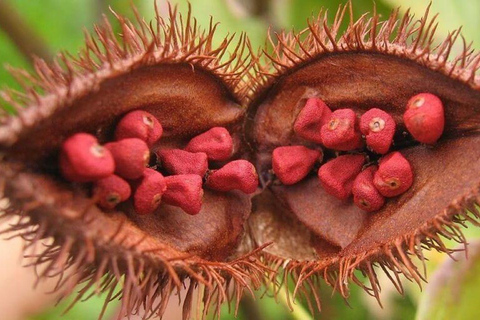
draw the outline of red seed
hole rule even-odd
[[[121,140],[127,138],[138,138],[146,142],[148,146],[154,145],[161,137],[163,133],[163,129],[159,121],[150,113],[141,110],[137,110],[128,113],[121,119],[116,128],[115,133],[115,140]]]
[[[236,160],[226,164],[225,166],[218,170],[213,171],[207,178],[206,186],[214,190],[225,192],[237,189],[245,193],[250,194],[255,192],[258,186],[258,177],[254,165],[245,160]]]
[[[318,150],[314,150],[301,146],[284,146],[275,148],[272,155],[272,163],[273,171],[281,182],[286,185],[291,185],[296,183],[303,179],[312,169],[316,161],[321,161],[322,152]]]
[[[326,124],[330,119],[332,112],[328,107],[321,99],[317,98],[309,98],[306,102],[305,106],[301,110],[296,119],[293,127],[294,131],[298,136],[307,140],[322,144],[321,134],[321,130],[322,126]]]
[[[374,108],[369,110],[361,116],[360,123],[360,130],[366,138],[366,143],[370,150],[380,154],[384,154],[388,152],[393,141],[393,137],[395,133],[396,125],[394,119],[386,112],[380,109]]]
[[[358,126],[356,114],[352,109],[340,109],[333,112],[328,123],[322,126],[321,133],[322,142],[325,147],[336,150],[347,151],[357,149],[363,146],[362,138]]]
[[[98,204],[101,208],[108,209],[112,209],[121,202],[126,201],[130,197],[131,193],[131,189],[129,184],[123,179],[116,175],[111,175],[107,177],[99,180],[95,182],[93,191],[94,197],[98,198]]]
[[[360,173],[366,158],[362,155],[343,155],[331,160],[319,168],[318,176],[323,187],[327,193],[341,200],[346,200],[351,195],[354,179]]]
[[[203,152],[198,152],[194,153],[178,149],[165,149],[158,151],[157,155],[162,166],[167,172],[173,175],[195,174],[203,177],[208,169],[208,163],[207,154]]]
[[[377,170],[377,166],[370,166],[357,175],[354,181],[352,189],[353,196],[355,204],[361,209],[365,211],[370,212],[376,211],[383,207],[385,200],[384,198],[375,187],[373,181],[374,175]]]
[[[165,179],[162,174],[152,169],[146,167],[144,174],[135,191],[134,196],[134,207],[137,214],[144,215],[153,213],[157,209],[161,202],[162,196],[167,189]]]
[[[422,143],[431,144],[435,143],[443,133],[445,121],[443,104],[437,96],[429,93],[422,93],[413,97],[408,101],[406,110],[403,116],[404,122],[407,129],[410,132],[414,139]]]
[[[107,143],[105,146],[112,154],[115,161],[115,173],[120,176],[126,179],[137,179],[142,176],[145,168],[148,165],[150,157],[150,152],[148,146],[143,140],[136,138],[128,138],[115,142]]]
[[[194,174],[186,174],[184,175],[174,175],[165,177],[167,188],[166,192],[163,195],[163,201],[168,204],[179,207],[188,214],[195,215],[199,213],[201,209],[203,196],[202,181],[202,177]]]
[[[203,152],[207,154],[209,160],[219,161],[223,161],[227,160],[232,156],[233,150],[233,141],[231,136],[229,132],[225,128],[221,127],[215,127],[191,139],[185,148],[186,151],[193,152]]]
[[[413,171],[411,166],[407,159],[399,152],[391,152],[379,161],[379,168],[374,177],[374,185],[381,194],[386,197],[394,197],[403,193],[409,189],[413,182]]]
[[[77,133],[66,140],[62,145],[60,157],[60,168],[63,176],[68,180],[74,182],[88,182],[98,180],[109,176],[114,173],[115,167],[114,160],[110,151],[106,149],[98,143],[97,139],[92,135],[85,133]]]

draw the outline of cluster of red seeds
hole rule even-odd
[[[86,133],[78,133],[70,137],[63,143],[60,158],[60,170],[65,179],[74,182],[93,182],[93,194],[99,206],[105,209],[113,209],[120,203],[132,198],[136,214],[151,214],[156,210],[162,201],[167,204],[179,207],[185,212],[192,215],[198,214],[201,210],[203,197],[203,185],[213,190],[224,192],[238,190],[247,193],[254,193],[258,185],[258,177],[254,167],[250,162],[243,160],[231,161],[218,170],[208,170],[209,161],[228,161],[233,153],[233,143],[231,135],[225,128],[215,127],[193,138],[184,149],[158,149],[157,154],[161,168],[166,176],[153,168],[149,168],[150,150],[161,138],[163,129],[159,121],[152,115],[145,111],[137,110],[129,113],[122,118],[115,129],[115,140],[102,146],[94,136]]]
[[[408,160],[398,151],[390,152],[396,129],[396,123],[392,116],[385,111],[375,108],[369,110],[362,115],[359,121],[354,111],[350,109],[339,109],[333,112],[329,108],[320,98],[309,98],[297,117],[294,126],[294,131],[299,137],[339,152],[344,151],[349,153],[338,156],[322,165],[318,171],[318,176],[323,187],[328,193],[341,200],[346,200],[353,194],[354,203],[362,209],[369,212],[378,210],[385,204],[385,197],[395,197],[407,191],[413,183],[413,170]],[[414,139],[422,143],[433,144],[438,140],[444,130],[444,112],[442,102],[434,94],[422,93],[410,98],[403,117],[405,126]],[[310,149],[303,145],[277,147],[273,152],[272,159],[273,172],[284,185],[291,185],[300,181],[310,173],[317,162],[321,163],[323,159],[323,151]],[[372,152],[382,155],[377,165],[373,164],[365,167],[368,157],[361,151],[365,145]]]

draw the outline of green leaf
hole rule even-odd
[[[480,240],[475,240],[469,245],[468,260],[465,257],[465,252],[457,252],[453,255],[458,261],[450,259],[446,260],[435,272],[431,278],[425,292],[421,298],[416,318],[418,320],[441,319],[459,320],[472,319],[478,319],[480,316],[480,310],[477,304],[478,296],[480,296]]]

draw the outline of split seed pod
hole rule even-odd
[[[183,317],[189,318],[195,288],[202,288],[206,309],[239,300],[243,291],[274,279],[277,272],[296,281],[295,297],[307,292],[313,295],[312,308],[318,303],[317,291],[322,277],[346,298],[350,282],[359,283],[355,270],[360,269],[371,282],[364,285],[377,299],[380,288],[374,264],[395,275],[392,279],[399,289],[400,273],[420,283],[424,277],[411,259],[412,255],[422,259],[422,249],[433,246],[440,251],[448,251],[440,236],[446,234],[456,241],[465,242],[457,223],[468,219],[478,224],[477,196],[479,180],[474,173],[480,171],[480,100],[477,57],[468,47],[457,57],[449,57],[459,32],[453,32],[442,44],[431,46],[435,23],[426,15],[419,21],[395,11],[385,22],[378,16],[347,17],[348,7],[341,7],[330,26],[323,11],[302,34],[280,33],[262,57],[249,57],[246,37],[242,36],[231,57],[227,58],[227,45],[233,41],[230,37],[217,48],[213,48],[214,23],[208,32],[202,32],[190,14],[181,20],[173,8],[167,21],[159,13],[151,26],[139,18],[136,26],[118,15],[123,37],[118,38],[108,24],[97,28],[98,38],[88,36],[86,48],[75,62],[62,55],[62,62],[51,66],[42,61],[36,61],[37,76],[20,77],[27,93],[2,92],[2,97],[16,108],[16,116],[3,115],[0,121],[0,186],[9,206],[2,215],[26,217],[11,229],[34,242],[53,237],[53,243],[37,256],[37,263],[47,263],[43,277],[55,274],[67,267],[86,288],[80,292],[79,301],[91,285],[112,295],[117,288],[121,291],[122,315],[144,310],[146,318],[163,313],[171,293],[187,286]],[[182,215],[179,208],[161,203],[155,214],[143,216],[136,214],[131,199],[117,206],[118,214],[101,210],[92,200],[90,186],[69,182],[61,176],[57,159],[63,142],[78,132],[93,134],[102,143],[111,141],[117,125],[126,114],[142,109],[157,118],[166,131],[160,142],[149,145],[153,152],[164,147],[183,149],[192,138],[216,127],[225,127],[239,145],[230,160],[248,159],[254,162],[261,184],[255,195],[205,189],[201,215]],[[397,124],[393,142],[415,170],[414,184],[403,194],[391,199],[372,216],[350,202],[340,201],[326,192],[317,177],[307,177],[291,187],[272,183],[272,152],[276,147],[290,145],[300,139],[292,126],[308,98],[320,97],[332,110],[351,109],[359,116],[374,106],[390,114]],[[426,146],[402,134],[407,131],[403,116],[408,100],[420,92],[430,92],[442,101],[446,119],[443,133],[433,146]],[[325,161],[331,160],[336,153],[325,148]],[[343,34],[338,31],[343,21],[351,23]],[[250,232],[243,232],[246,222]]]

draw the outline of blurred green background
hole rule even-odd
[[[309,315],[306,305],[300,300],[291,312],[281,294],[276,300],[267,295],[261,299],[243,298],[237,319],[440,319],[480,319],[480,314],[475,299],[480,293],[480,262],[475,252],[470,257],[470,263],[460,262],[455,265],[445,261],[447,256],[429,252],[427,266],[431,283],[423,293],[418,286],[405,281],[405,296],[398,294],[385,276],[381,276],[383,309],[361,290],[353,286],[348,304],[337,294],[333,294],[326,284],[321,290],[323,305],[321,314]],[[112,15],[109,11],[109,6],[123,15],[132,18],[131,1],[135,4],[147,21],[153,18],[153,0],[130,1],[126,0],[0,0],[0,87],[19,88],[4,67],[8,65],[32,70],[28,52],[33,50],[48,59],[57,51],[67,51],[74,54],[82,47],[84,29],[92,32],[94,23],[100,23],[104,12],[112,22]],[[190,0],[194,15],[202,26],[207,26],[211,15],[219,24],[217,42],[226,34],[247,32],[255,49],[264,44],[268,27],[276,31],[293,28],[299,30],[306,26],[307,18],[318,13],[323,6],[332,13],[345,1],[324,0]],[[480,0],[432,0],[431,12],[440,14],[438,19],[437,40],[442,40],[450,31],[463,25],[463,34],[468,42],[473,40],[473,47],[480,48]],[[404,12],[409,6],[417,17],[422,16],[429,2],[418,0],[376,0],[376,11],[385,17],[399,5]],[[68,320],[85,319],[96,319],[103,302],[102,297],[95,297],[77,305],[63,318]],[[56,307],[52,307],[31,316],[29,320],[58,319],[71,298]],[[362,14],[372,10],[374,3],[370,0],[353,0],[354,15],[358,17]],[[474,242],[480,233],[470,227],[465,232],[469,240]],[[108,309],[106,320],[114,315],[119,304],[114,302]],[[187,1],[171,1],[179,6],[180,12],[186,12]],[[225,308],[221,319],[232,319],[234,315]],[[166,1],[159,1],[160,9],[166,13]]]

